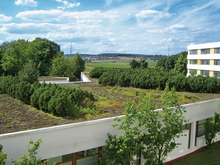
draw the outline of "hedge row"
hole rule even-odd
[[[117,85],[123,87],[133,87],[147,89],[157,89],[159,88],[163,90],[165,88],[166,84],[168,84],[170,88],[175,87],[176,90],[179,91],[197,92],[202,93],[220,93],[220,79],[219,79],[215,77],[193,76],[186,77],[185,75],[181,74],[177,74],[174,72],[167,72],[161,69],[157,68],[153,69],[154,68],[150,68],[148,69],[112,69],[114,70],[109,69],[108,71],[103,72],[99,79],[99,84],[100,84],[104,86],[110,85],[108,86],[115,86]]]
[[[115,70],[119,71],[122,70],[126,70],[126,68],[112,68],[100,67],[96,67],[89,72],[89,76],[92,78],[98,78],[105,72],[111,70]]]
[[[50,113],[56,116],[65,117],[65,116],[78,117],[81,115],[80,108],[86,108],[92,106],[95,99],[92,93],[80,89],[72,88],[65,88],[55,84],[44,84],[46,83],[41,84],[37,82],[30,84],[26,82],[19,81],[17,77],[7,76],[2,76],[0,79],[0,92],[8,94],[12,97],[20,100],[35,107],[35,108],[43,110],[45,112]]]

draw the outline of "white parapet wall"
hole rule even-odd
[[[86,83],[87,81],[87,83],[92,81],[88,80],[90,79],[83,73],[89,73],[87,72],[81,72],[81,78],[82,82]]]
[[[38,150],[38,154],[42,159],[46,159],[77,152],[93,148],[96,148],[105,145],[105,141],[107,138],[107,133],[115,134],[119,134],[121,132],[112,126],[115,123],[112,116],[112,118],[107,118],[90,121],[58,126],[18,132],[5,134],[0,134],[0,144],[4,145],[3,151],[8,153],[7,164],[11,164],[11,159],[16,159],[20,156],[27,153],[27,145],[31,139],[35,141],[40,138],[43,142]],[[212,100],[189,104],[183,105],[186,109],[185,116],[189,123],[191,123],[191,139],[189,136],[189,130],[184,130],[183,132],[185,136],[183,136],[177,141],[182,144],[179,147],[169,154],[166,161],[172,160],[196,150],[200,147],[204,146],[204,137],[196,138],[195,135],[196,121],[208,118],[214,116],[214,112],[219,111],[218,103],[220,102],[220,99]],[[197,146],[195,146],[195,140],[197,140]],[[189,139],[190,139],[190,148],[189,145]]]

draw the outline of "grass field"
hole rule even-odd
[[[220,163],[220,143],[215,143],[211,148],[205,149],[192,155],[177,162],[176,163],[172,163],[172,165],[219,165]]]
[[[86,69],[85,72],[89,72],[90,71],[95,67],[103,67],[118,68],[130,68],[129,62],[131,61],[129,60],[117,60],[119,61],[115,60],[102,60],[104,61],[99,61],[87,62],[85,65]],[[156,63],[155,61],[151,60],[147,60],[148,64],[150,68],[155,67]]]

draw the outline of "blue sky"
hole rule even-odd
[[[220,41],[220,0],[0,0],[0,43],[20,39],[26,39],[31,41],[37,37],[46,38],[56,42],[61,45],[62,52],[69,53],[71,44],[73,52],[97,54],[100,53],[126,53],[149,54],[168,54],[168,47],[170,55],[185,51],[188,45]]]

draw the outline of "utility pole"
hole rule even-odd
[[[70,49],[70,55],[72,55],[72,44],[71,42]]]
[[[168,45],[168,56],[170,56],[170,45]]]

